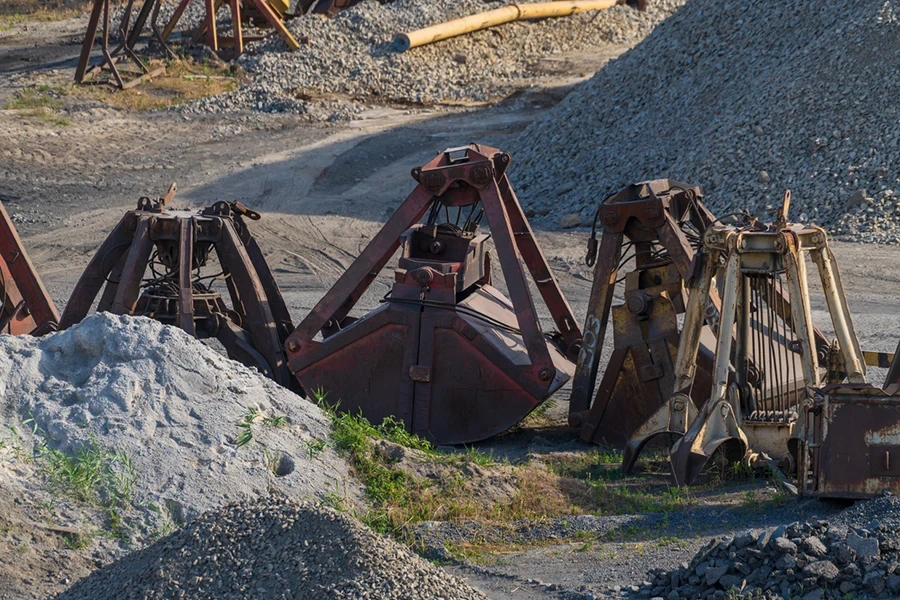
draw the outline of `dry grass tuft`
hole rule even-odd
[[[8,30],[23,22],[32,21],[42,21],[46,22],[63,20],[82,13],[88,9],[91,4],[90,0],[0,0],[0,31]]]
[[[133,88],[124,90],[116,90],[106,84],[73,86],[69,94],[74,97],[94,100],[118,108],[131,111],[142,112],[164,109],[233,90],[240,84],[240,80],[228,65],[216,65],[185,60],[166,61],[166,72]],[[164,62],[155,60],[149,62],[150,71],[160,66]]]

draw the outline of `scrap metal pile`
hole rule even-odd
[[[445,150],[423,167],[412,170],[416,187],[356,260],[295,329],[272,273],[246,222],[261,216],[236,202],[219,202],[202,210],[173,210],[174,185],[163,199],[143,198],[125,215],[92,259],[59,320],[5,212],[0,210],[0,319],[4,333],[37,335],[80,322],[96,303],[96,310],[150,317],[201,338],[216,338],[232,358],[254,367],[283,386],[331,394],[340,410],[360,413],[375,423],[393,416],[410,432],[438,444],[462,444],[486,439],[512,428],[574,377],[568,418],[583,440],[624,449],[623,469],[631,470],[648,443],[668,441],[675,482],[690,485],[707,466],[742,461],[770,466],[796,479],[800,495],[857,498],[900,491],[900,347],[894,356],[861,352],[834,255],[823,228],[788,222],[789,191],[774,222],[766,224],[744,213],[718,219],[704,206],[700,187],[663,179],[631,185],[600,203],[586,257],[596,273],[583,334],[544,257],[506,174],[511,156],[494,148],[474,144]],[[357,318],[350,311],[400,248],[391,289],[377,309]],[[806,259],[816,266],[836,340],[830,340],[813,324]],[[558,331],[543,331],[528,280],[530,276]],[[601,378],[599,362],[610,319],[613,324],[613,351]],[[867,363],[890,368],[882,389],[867,382]],[[508,297],[493,285],[493,260],[499,262]],[[215,281],[225,281],[227,297],[214,290]],[[624,300],[613,306],[618,289]]]

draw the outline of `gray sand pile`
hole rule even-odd
[[[109,598],[141,600],[179,598],[194,600],[258,599],[262,600],[332,598],[387,600],[484,599],[483,595],[414,554],[408,549],[373,532],[351,517],[325,508],[272,498],[232,506],[207,514],[175,533],[89,576],[58,596],[58,600]]]
[[[218,112],[250,109],[269,112],[330,111],[331,120],[345,118],[360,110],[360,105],[348,104],[346,97],[372,102],[423,103],[496,101],[542,75],[531,68],[540,58],[566,51],[592,49],[599,45],[632,43],[648,34],[656,24],[685,0],[648,0],[648,9],[642,13],[625,6],[557,19],[513,23],[399,53],[390,46],[394,34],[497,8],[505,3],[479,0],[397,0],[389,3],[367,0],[328,19],[314,14],[292,19],[287,25],[302,47],[290,53],[281,38],[273,37],[250,47],[237,62],[249,75],[252,82],[237,91],[201,101],[186,110],[201,112]],[[321,104],[329,95],[339,95],[344,101]],[[310,108],[309,97],[320,98],[319,107]]]
[[[785,188],[793,189],[792,219],[808,218],[837,232],[858,234],[864,240],[897,242],[900,238],[900,77],[900,6],[896,0],[823,0],[814,6],[785,0],[691,0],[654,30],[643,42],[611,63],[525,131],[516,142],[512,175],[525,205],[554,224],[567,213],[580,213],[584,223],[592,217],[598,200],[627,184],[649,178],[668,177],[702,186],[713,211],[721,214],[744,207],[762,215],[778,204]]]
[[[95,443],[111,452],[125,452],[133,462],[137,481],[134,487],[134,505],[168,506],[175,517],[187,520],[236,500],[261,496],[273,489],[295,499],[316,498],[331,492],[348,493],[352,500],[359,493],[349,481],[347,463],[326,445],[331,424],[319,408],[243,365],[230,360],[180,330],[145,318],[120,317],[105,313],[93,315],[68,330],[41,338],[0,336],[0,421],[26,431],[37,428],[35,437],[68,454]],[[238,441],[248,418],[252,439],[239,448]]]

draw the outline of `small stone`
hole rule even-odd
[[[818,537],[813,536],[803,542],[803,546],[805,550],[809,555],[817,557],[824,557],[827,553],[827,549]]]
[[[811,576],[822,579],[825,581],[829,582],[835,579],[840,574],[840,570],[830,561],[824,560],[810,563],[803,568],[803,572]]]
[[[797,546],[795,543],[784,537],[778,537],[773,540],[772,543],[773,548],[780,553],[794,555],[797,553]]]
[[[883,571],[877,569],[871,571],[864,576],[862,584],[876,594],[879,594],[885,590],[885,575]]]
[[[764,170],[763,170],[759,172],[758,177],[758,182],[762,184],[768,184],[771,180],[771,179],[768,173]]]
[[[556,195],[561,196],[570,192],[575,189],[574,184],[570,183],[566,183],[556,189]]]
[[[863,205],[867,203],[867,191],[864,189],[860,189],[853,192],[850,196],[847,203],[848,208],[853,208],[857,206]]]
[[[803,600],[823,600],[824,596],[824,591],[820,588],[816,588],[807,593],[803,596]]]
[[[733,543],[736,549],[741,549],[757,542],[760,535],[751,530],[749,530],[740,534],[734,538]]]
[[[721,566],[711,567],[706,570],[705,577],[706,582],[708,586],[712,586],[719,582],[720,578],[725,575],[728,571],[729,567],[726,565]]]
[[[563,229],[567,229],[577,227],[581,224],[581,218],[579,214],[575,213],[571,213],[564,216],[560,219],[560,227]]]
[[[849,547],[853,549],[859,558],[870,559],[876,559],[880,557],[880,552],[878,540],[871,537],[865,538],[861,537],[855,533],[851,533],[847,538],[846,542]]]
[[[453,55],[452,60],[457,63],[460,64],[466,64],[467,60],[466,54],[458,53]]]

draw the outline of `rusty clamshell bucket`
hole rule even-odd
[[[287,340],[289,367],[306,391],[320,390],[343,411],[360,413],[375,424],[392,415],[410,431],[437,444],[463,444],[485,439],[516,425],[571,377],[581,338],[581,331],[547,264],[505,173],[511,156],[496,149],[474,144],[446,150],[412,175],[419,184],[350,267]],[[392,287],[381,307],[358,319],[347,315],[399,246],[403,249]],[[524,262],[560,333],[548,337],[541,329],[522,263]],[[509,300],[492,285],[491,266],[486,243],[491,235],[509,293]],[[477,233],[481,217],[488,218],[490,236]],[[425,224],[415,224],[426,214]]]

